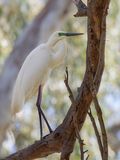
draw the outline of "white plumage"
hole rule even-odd
[[[65,37],[73,36],[82,35],[82,33],[66,33],[61,31],[57,31],[52,34],[46,43],[40,45],[36,48],[28,55],[23,64],[20,70],[16,80],[13,92],[11,107],[12,114],[19,112],[22,107],[24,103],[36,95],[38,91],[39,86],[43,87],[43,86],[45,83],[51,70],[55,67],[61,64],[64,60],[67,50],[67,46],[65,41]]]
[[[5,107],[1,110],[3,117],[6,115],[8,116],[5,119],[1,117],[1,121],[0,125],[1,130],[0,135],[0,144],[1,144],[3,140],[5,135],[3,134],[5,133],[12,122],[12,118],[15,114],[21,110],[25,102],[36,96],[38,91],[39,86],[43,87],[52,69],[57,66],[61,64],[64,60],[67,50],[67,46],[65,40],[65,36],[70,36],[81,35],[81,33],[67,33],[59,31],[52,34],[46,43],[40,45],[31,52],[26,58],[18,74],[13,90],[11,102],[11,110],[5,110]]]
[[[62,40],[66,37],[64,36],[59,36],[59,32],[56,32],[52,34],[47,43],[43,44],[40,45],[36,48],[28,55],[23,64],[20,70],[16,80],[13,92],[11,110],[12,108],[12,113],[14,114],[20,111],[25,102],[32,98],[32,97],[36,96],[38,91],[39,85],[43,86],[45,83],[51,70],[56,66],[61,64],[63,61],[66,54],[66,47],[65,40]]]

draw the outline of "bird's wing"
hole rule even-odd
[[[23,105],[25,100],[29,98],[30,98],[35,95],[40,84],[46,83],[45,82],[46,78],[49,72],[49,65],[51,57],[50,56],[48,49],[42,46],[42,47],[39,46],[30,53],[25,60],[20,70],[16,80],[13,92],[12,101],[12,110],[14,113],[19,111]]]

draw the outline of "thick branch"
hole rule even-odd
[[[59,134],[58,130],[60,130],[60,126],[57,130],[57,131],[55,131],[49,135],[45,137],[40,141],[37,141],[33,144],[21,150],[16,153],[11,155],[8,157],[2,160],[30,160],[41,157],[45,157],[51,154],[56,152],[60,152],[61,144],[62,146],[61,140],[62,132],[60,133]]]

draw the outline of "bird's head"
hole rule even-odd
[[[57,45],[56,44],[56,43],[68,37],[75,36],[83,35],[83,33],[79,33],[67,32],[61,31],[57,31],[53,33],[48,40],[48,44],[51,46]]]

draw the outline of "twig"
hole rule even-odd
[[[64,82],[68,91],[70,100],[71,100],[71,102],[73,105],[75,101],[74,98],[72,91],[68,83],[69,74],[68,73],[68,68],[66,66],[66,72],[65,70],[66,73]]]
[[[88,153],[88,150],[85,150],[84,152],[84,147],[82,147],[86,144],[84,144],[84,140],[82,140],[80,135],[78,129],[76,129],[76,136],[78,140],[80,146],[80,150],[81,160],[84,160],[86,158],[84,156],[87,151]],[[90,155],[86,156],[89,157],[89,156]]]
[[[85,152],[83,146],[85,145],[84,142],[84,140],[82,140],[80,135],[79,132],[78,126],[76,120],[75,122],[76,119],[74,117],[74,124],[76,133],[76,137],[77,137],[79,143],[80,149],[81,160],[84,160],[85,159],[84,156],[87,151],[88,153],[88,150],[85,150]],[[89,157],[89,156],[90,155],[86,156]]]
[[[78,10],[76,14],[74,14],[74,17],[80,17],[87,16],[87,6],[80,0],[73,0],[73,2],[76,6]]]
[[[92,114],[91,109],[88,111],[88,114],[90,118],[95,132],[98,143],[99,148],[101,155],[102,158],[103,156],[103,148],[101,139],[97,126],[94,118]]]
[[[84,154],[83,145],[86,145],[82,142],[84,142],[84,140],[82,140],[80,134],[79,135],[78,125],[77,127],[75,122],[76,132],[76,136],[78,140],[80,148],[80,150],[81,160],[84,160]]]
[[[84,145],[83,142],[84,140],[81,139],[80,134],[78,138],[78,139],[80,147],[81,159],[82,160],[84,160],[84,156],[83,145]]]
[[[102,115],[102,111],[97,98],[96,96],[93,101],[94,101],[95,108],[97,113],[98,119],[100,126],[102,134],[103,149],[103,160],[107,160],[108,158],[108,144],[107,135],[105,127],[104,122]]]
[[[86,160],[88,160],[89,156],[89,154],[86,158]]]
[[[83,151],[84,154],[89,151],[87,150]]]

